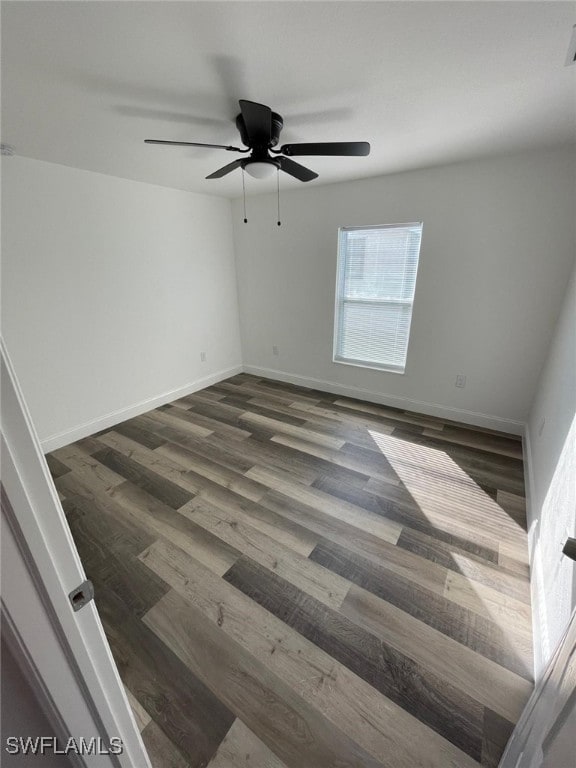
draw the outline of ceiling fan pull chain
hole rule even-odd
[[[281,227],[280,214],[280,200],[279,179],[279,173],[280,169],[278,167],[277,170],[277,208],[278,216],[277,225]]]
[[[248,222],[246,214],[246,205],[245,184],[245,178],[244,169],[242,166],[242,177],[243,195],[243,199],[244,219],[244,223]]]

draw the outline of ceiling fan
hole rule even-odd
[[[146,143],[167,145],[218,148],[233,152],[250,153],[248,157],[236,160],[210,174],[207,179],[220,178],[240,167],[255,178],[265,178],[273,174],[277,168],[304,182],[317,178],[318,174],[289,158],[293,156],[368,156],[371,145],[367,142],[296,143],[282,145],[279,150],[273,149],[278,143],[283,126],[283,118],[267,106],[251,101],[239,100],[241,112],[235,120],[242,142],[246,149],[226,145],[146,139]]]

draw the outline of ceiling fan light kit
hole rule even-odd
[[[253,161],[244,161],[244,170],[251,176],[256,179],[262,179],[271,177],[280,166],[273,161],[260,161],[257,160]]]
[[[210,144],[146,139],[146,143],[182,146],[217,148],[240,153],[250,153],[249,157],[236,160],[219,169],[205,178],[210,179],[220,178],[239,168],[254,178],[263,179],[271,177],[275,171],[282,171],[303,182],[308,182],[318,177],[317,173],[290,159],[294,156],[349,156],[353,157],[366,156],[370,153],[370,144],[366,142],[332,142],[287,144],[275,151],[284,123],[283,118],[266,106],[252,101],[240,100],[240,111],[235,122],[245,149],[229,145]]]

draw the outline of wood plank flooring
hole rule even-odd
[[[141,733],[156,768],[495,768],[532,689],[530,601],[521,441],[512,436],[242,374],[51,453],[46,458],[87,573],[95,585],[96,603]]]

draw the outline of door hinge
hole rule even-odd
[[[74,611],[78,611],[94,598],[94,588],[91,580],[87,580],[69,593],[69,599]]]

